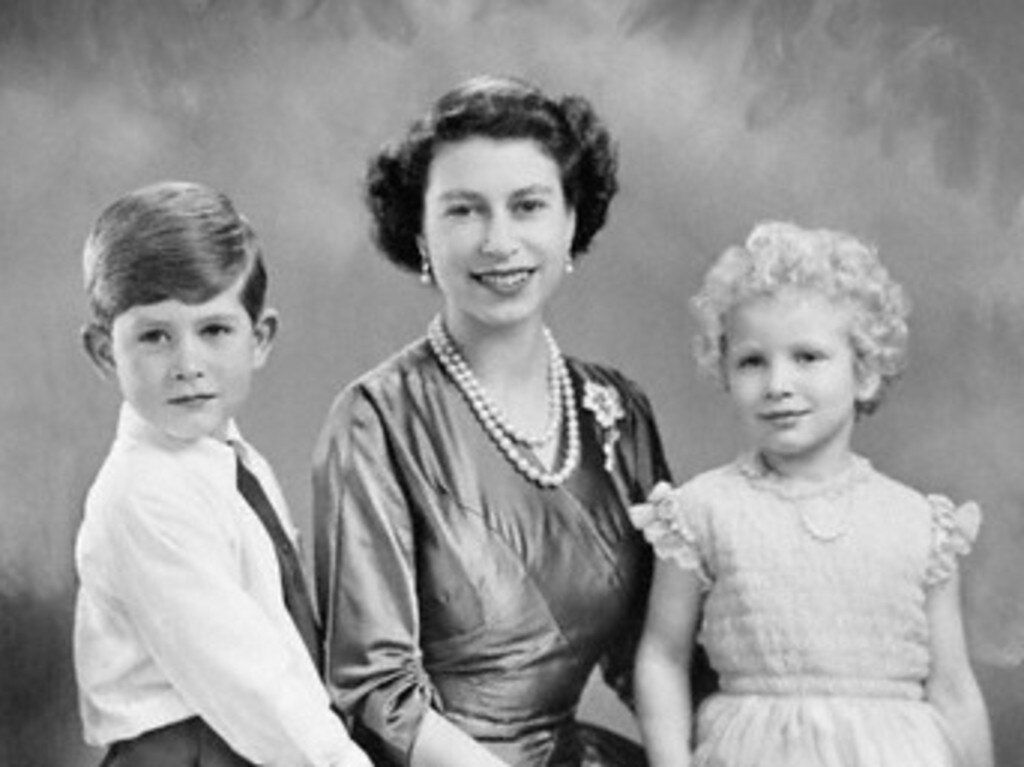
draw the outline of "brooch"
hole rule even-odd
[[[614,471],[614,447],[620,436],[617,424],[625,415],[618,391],[610,386],[599,384],[586,379],[584,389],[583,406],[593,412],[596,420],[604,434],[603,448],[605,456],[604,468],[610,473]]]

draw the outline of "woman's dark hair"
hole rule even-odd
[[[570,95],[556,101],[526,81],[505,77],[481,76],[469,80],[442,96],[427,114],[413,123],[402,141],[387,145],[370,161],[366,178],[366,201],[373,218],[373,237],[384,254],[400,267],[419,272],[421,259],[416,239],[421,235],[424,199],[430,166],[439,146],[475,137],[498,139],[532,139],[559,165],[564,196],[576,216],[576,228],[570,251],[574,258],[585,252],[605,222],[609,205],[617,189],[617,155],[608,131],[585,98]]]
[[[260,247],[253,229],[224,194],[200,184],[168,181],[140,188],[116,200],[100,214],[84,246],[83,263],[92,324],[108,330],[116,317],[132,307],[173,299],[192,304],[206,302],[245,276],[241,302],[254,323],[263,311],[267,280]]]

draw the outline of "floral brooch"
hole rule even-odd
[[[605,457],[604,467],[610,474],[614,469],[614,447],[620,436],[617,424],[625,415],[618,391],[613,387],[586,380],[584,388],[583,406],[593,412],[596,420],[603,432],[603,449]]]

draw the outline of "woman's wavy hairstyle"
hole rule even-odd
[[[724,364],[728,341],[725,327],[729,313],[741,304],[790,289],[813,291],[853,308],[853,321],[850,334],[859,376],[872,371],[881,377],[877,392],[870,400],[857,403],[858,413],[869,414],[878,407],[887,389],[897,380],[905,367],[910,305],[901,286],[894,281],[879,260],[876,249],[843,232],[824,229],[810,230],[786,222],[763,222],[754,227],[744,246],[729,247],[710,268],[699,293],[689,303],[700,328],[695,339],[695,355],[702,372],[727,386]]]
[[[617,154],[607,129],[586,99],[574,95],[555,100],[530,83],[510,77],[479,76],[468,80],[442,96],[427,114],[415,121],[401,141],[387,145],[369,162],[365,182],[365,198],[373,219],[373,237],[384,255],[402,268],[419,272],[421,260],[417,239],[421,233],[425,191],[431,163],[439,146],[477,137],[496,139],[533,139],[559,166],[565,199],[576,215],[576,228],[570,251],[574,258],[586,251],[606,220],[609,205],[617,190]]]

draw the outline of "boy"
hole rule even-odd
[[[85,245],[84,270],[91,317],[82,334],[86,352],[103,375],[118,382],[123,399],[116,439],[89,493],[75,552],[80,583],[75,624],[75,661],[86,741],[109,747],[103,767],[145,767],[250,765],[368,767],[371,763],[351,741],[318,679],[316,625],[290,536],[295,534],[270,466],[240,436],[233,418],[248,395],[253,373],[265,364],[278,326],[277,313],[263,305],[267,279],[255,234],[225,196],[201,185],[166,181],[126,195],[103,211]]]

